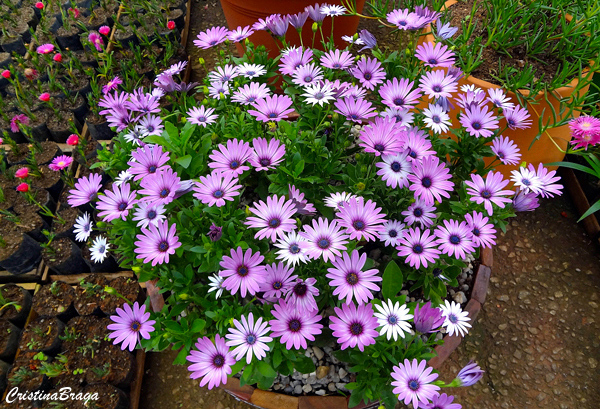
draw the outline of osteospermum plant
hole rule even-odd
[[[307,16],[272,16],[250,27],[231,31],[219,26],[199,34],[195,44],[201,48],[225,47],[227,41],[244,42],[246,53],[238,58],[222,52],[218,65],[195,90],[179,85],[176,75],[185,63],[166,68],[151,88],[106,93],[100,104],[118,134],[111,150],[99,151],[98,158],[105,177],[95,173],[76,181],[68,202],[87,211],[98,210],[95,227],[104,234],[122,266],[133,269],[141,281],[154,280],[166,296],[164,309],[152,314],[154,332],[138,338],[143,347],[154,350],[181,349],[175,363],[188,363],[192,378],[211,388],[224,384],[227,377],[239,374],[241,382],[269,389],[277,375],[315,372],[315,364],[305,355],[312,342],[335,342],[335,357],[346,363],[357,380],[349,385],[351,406],[363,400],[379,400],[391,408],[399,399],[415,408],[453,402],[453,397],[440,393],[441,387],[470,383],[483,375],[478,367],[469,367],[470,381],[445,384],[426,364],[445,332],[465,337],[472,324],[460,305],[448,299],[448,287],[458,286],[457,277],[482,247],[490,247],[510,216],[537,208],[539,198],[561,193],[554,171],[527,165],[513,175],[513,187],[504,175],[493,171],[493,164],[519,161],[518,153],[501,133],[508,125],[505,109],[478,89],[458,89],[459,70],[451,65],[455,58],[451,49],[429,43],[410,52],[385,55],[368,32],[347,39],[349,45],[341,51],[319,33],[314,41],[323,43],[325,52],[311,46],[288,47],[284,37],[290,23],[307,28],[344,11],[317,5],[306,10]],[[439,18],[439,14],[420,8],[390,12],[388,20],[406,39]],[[279,58],[270,60],[266,50],[244,40],[254,30],[270,30],[282,47]],[[177,102],[166,112],[159,102],[168,94]],[[133,343],[132,332],[120,327],[118,338]],[[458,119],[447,116],[451,106],[462,107]],[[400,294],[404,282],[415,302]],[[85,235],[85,219],[78,232]]]

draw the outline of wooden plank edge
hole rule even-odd
[[[189,30],[191,18],[191,0],[187,0],[186,13],[184,27],[181,37],[181,45],[185,48],[187,44],[187,40],[189,35]]]
[[[61,281],[66,283],[70,285],[77,285],[81,280],[86,278],[94,274],[99,274],[109,280],[120,277],[134,278],[135,274],[131,271],[121,271],[113,273],[86,273],[71,275],[50,275],[48,283],[51,283],[57,281]]]
[[[140,401],[143,379],[145,363],[146,352],[142,349],[138,349],[136,353],[135,361],[136,365],[134,377],[131,384],[130,391],[130,409],[138,409]]]

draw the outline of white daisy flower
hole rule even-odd
[[[307,99],[304,100],[312,105],[320,104],[318,105],[323,106],[324,103],[328,104],[330,100],[334,100],[333,91],[331,84],[327,83],[314,83],[304,87],[305,93],[301,95]]]
[[[108,249],[109,251],[110,246],[107,242],[107,238],[100,236],[94,240],[92,245],[89,249],[91,254],[91,259],[96,263],[100,263],[104,261],[108,254]]]
[[[144,136],[143,133],[146,129],[139,125],[136,125],[133,129],[129,129],[129,132],[123,135],[124,139],[128,142],[134,144],[132,145],[137,146],[141,145],[141,140]]]
[[[90,215],[86,212],[83,216],[79,216],[76,220],[74,226],[74,233],[76,234],[75,241],[83,242],[87,240],[92,230],[93,223],[90,219]]]
[[[492,88],[488,89],[489,96],[485,99],[498,108],[506,109],[510,109],[514,108],[514,104],[512,103],[510,98],[506,96],[506,93],[500,88],[495,89]]]
[[[208,292],[210,293],[211,292],[216,291],[216,299],[217,299],[222,295],[224,288],[222,284],[223,284],[224,278],[220,276],[218,272],[209,277],[210,284],[209,282],[209,288]]]
[[[159,223],[166,219],[164,215],[166,210],[163,204],[154,204],[150,202],[142,201],[137,202],[137,207],[134,214],[133,221],[138,221],[137,226],[143,228],[147,228],[150,223],[157,227]]]
[[[510,179],[514,184],[515,187],[519,187],[524,193],[532,192],[536,194],[540,194],[542,190],[543,185],[541,179],[537,175],[535,171],[524,167],[520,167],[519,170],[515,170],[511,171],[511,175]]]
[[[343,203],[347,203],[351,198],[358,197],[350,193],[344,192],[336,192],[325,198],[324,202],[326,206],[333,208],[340,211],[339,205]]]
[[[209,96],[216,99],[220,99],[221,97],[221,93],[224,97],[225,96],[230,94],[229,86],[227,82],[212,82],[208,88],[209,92]]]
[[[294,266],[300,262],[305,263],[309,260],[305,250],[300,244],[306,240],[296,232],[293,231],[288,234],[281,237],[274,245],[280,249],[277,252],[277,259],[282,259],[288,265]]]
[[[406,127],[410,126],[413,122],[414,118],[414,114],[408,110],[395,107],[388,107],[383,111],[379,114],[383,117],[394,117],[397,124],[402,127]]]
[[[475,93],[476,94],[480,92],[485,92],[480,88],[472,84],[461,85],[461,91],[465,93],[466,93],[469,91],[471,91]]]
[[[471,320],[468,316],[468,312],[462,310],[461,306],[453,301],[450,303],[445,299],[445,305],[438,306],[442,311],[442,315],[445,319],[444,323],[442,324],[446,329],[449,335],[460,335],[464,337],[468,332],[468,328],[471,328],[471,324],[467,322]]]
[[[358,38],[355,40],[353,36],[352,36],[345,35],[341,37],[341,39],[351,44],[362,45],[364,45],[364,41],[362,39]]]
[[[448,125],[451,125],[451,121],[449,116],[444,110],[442,106],[438,105],[430,104],[429,107],[423,110],[423,114],[425,115],[424,122],[427,127],[431,129],[438,134],[448,131],[449,127]]]
[[[322,14],[324,14],[328,16],[339,16],[343,15],[347,12],[346,8],[340,5],[325,5],[320,8],[321,15]]]
[[[243,63],[237,67],[239,74],[245,77],[250,79],[264,75],[266,72],[264,65],[256,64]]]
[[[399,221],[395,220],[388,220],[382,224],[385,230],[379,233],[379,237],[380,241],[385,242],[385,246],[391,246],[395,247],[399,245],[399,241],[403,234],[406,229],[405,224]]]
[[[129,181],[134,175],[127,170],[123,170],[125,171],[121,171],[114,182],[115,185],[118,186],[122,185],[124,183]]]
[[[405,338],[405,333],[410,333],[411,329],[411,324],[407,321],[413,318],[413,314],[409,314],[409,308],[405,305],[400,305],[399,301],[394,304],[388,298],[387,302],[380,305],[375,304],[376,309],[380,312],[374,313],[374,315],[378,321],[379,326],[381,326],[380,335],[386,334],[387,339],[389,340],[393,337],[395,342],[398,338],[398,334],[401,338]]]

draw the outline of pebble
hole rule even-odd
[[[303,386],[302,389],[303,392],[307,393],[311,392],[313,388],[312,387],[311,385],[307,384]]]
[[[497,300],[505,302],[509,301],[509,296],[507,295],[501,295],[497,297]]]
[[[294,389],[294,394],[299,395],[301,394],[303,389],[301,385],[296,385]]]
[[[330,382],[327,386],[328,390],[331,392],[335,392],[337,390],[336,386],[334,382]]]
[[[322,360],[324,356],[324,353],[322,349],[316,346],[315,345],[312,349],[315,355],[318,360]]]
[[[318,390],[314,393],[317,395],[322,396],[326,394],[326,391],[322,389]]]
[[[347,391],[346,387],[346,383],[341,383],[339,382],[335,384],[336,388],[340,390]]]
[[[317,368],[316,375],[316,379],[321,379],[328,375],[329,370],[329,366],[320,366]]]
[[[454,295],[453,299],[456,303],[461,304],[465,303],[468,301],[466,295],[461,290]]]
[[[348,373],[344,368],[340,368],[338,373],[339,373],[340,378],[344,378]]]

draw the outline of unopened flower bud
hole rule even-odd
[[[319,27],[317,22],[314,22],[312,25],[312,29],[313,33],[316,33],[318,31],[318,27]]]
[[[60,53],[58,53],[54,55],[53,58],[54,61],[59,63],[62,62],[62,54]]]
[[[24,193],[29,191],[29,185],[26,183],[22,183],[18,185],[16,189],[17,191],[22,192]]]
[[[360,182],[355,185],[355,186],[357,190],[362,191],[366,188],[366,185],[364,183]]]
[[[222,236],[222,228],[212,223],[207,234],[208,237],[214,242],[219,241]]]
[[[48,93],[43,93],[39,96],[39,100],[43,101],[44,102],[48,102],[50,99],[50,94]]]
[[[110,34],[110,27],[103,25],[98,29],[99,33],[106,36]]]
[[[176,25],[174,21],[168,21],[167,23],[167,27],[170,31],[171,30],[175,29]]]
[[[15,173],[15,177],[16,177],[20,179],[24,179],[24,178],[28,177],[29,173],[29,169],[26,167],[18,169]]]
[[[11,75],[10,71],[8,70],[3,70],[1,74],[5,79],[9,79]]]
[[[79,139],[78,135],[74,134],[71,134],[67,139],[66,141],[67,145],[74,146],[78,145],[79,141]]]
[[[35,7],[40,10],[42,10],[44,8],[44,4],[41,2],[37,2],[36,4],[35,2]]]
[[[204,58],[200,57],[199,60],[198,59],[200,65],[204,65],[205,63],[205,62]]]

